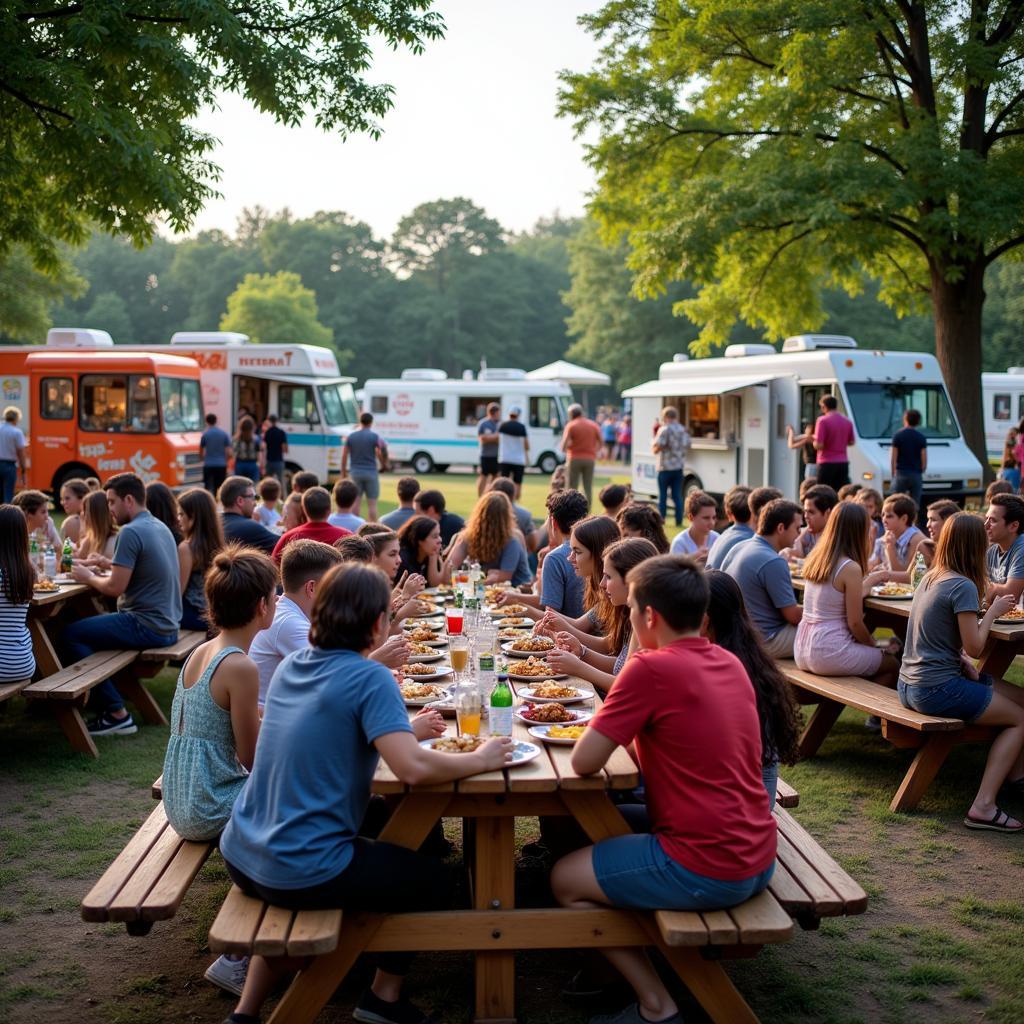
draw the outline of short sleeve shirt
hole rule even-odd
[[[376,473],[378,469],[378,463],[377,450],[386,448],[378,434],[368,428],[362,428],[349,434],[345,443],[349,451],[349,468],[352,473]]]
[[[565,431],[564,446],[568,457],[576,459],[595,459],[602,442],[601,431],[595,422],[585,417],[581,416],[569,421]],[[609,440],[614,441],[614,427],[612,427],[612,435]]]
[[[12,423],[3,420],[0,424],[0,460],[7,461],[16,461],[18,452],[24,449],[26,444],[24,435],[21,429]]]
[[[284,457],[283,447],[287,441],[287,435],[285,431],[276,425],[270,427],[265,433],[263,439],[265,447],[266,459],[271,462],[282,462]]]
[[[487,417],[479,421],[477,428],[477,433],[480,440],[480,445],[482,453],[492,455],[496,454],[496,446],[493,442],[489,443],[485,443],[483,439],[486,436],[493,436],[498,434],[499,422]]]
[[[259,695],[258,702],[261,707],[265,704],[271,680],[276,670],[287,655],[309,647],[310,622],[300,607],[286,596],[282,595],[277,602],[274,619],[270,627],[257,633],[250,647],[249,658],[256,664],[259,677]]]
[[[788,564],[762,536],[755,536],[749,543],[735,549],[724,570],[740,585],[748,612],[753,622],[765,639],[771,639],[788,623],[778,610],[797,604]]]
[[[117,533],[112,564],[132,570],[126,591],[118,599],[118,612],[131,613],[144,627],[164,636],[177,636],[182,613],[177,546],[169,529],[147,511],[141,511]]]
[[[899,558],[902,562],[907,562],[907,552],[912,539],[922,532],[915,526],[909,526],[896,541],[896,551]],[[891,571],[902,571],[896,566],[891,565],[888,558],[888,552],[883,538],[884,534],[876,540],[873,551],[872,558],[880,562]]]
[[[1018,536],[1010,547],[1005,553],[995,544],[989,546],[987,553],[987,562],[989,575],[993,583],[1000,584],[1013,580],[1019,580],[1024,579],[1024,536]]]
[[[512,419],[502,422],[499,428],[499,441],[498,462],[512,465],[525,465],[526,461],[525,441],[527,437],[527,429],[521,421]]]
[[[573,619],[579,618],[583,613],[583,604],[585,584],[584,580],[576,574],[568,560],[569,544],[566,542],[549,552],[543,562],[542,579],[541,605]]]
[[[697,546],[688,529],[676,535],[672,542],[670,549],[670,554],[692,555],[705,548],[710,549],[720,536],[717,531],[710,531],[703,548]]]
[[[659,429],[655,437],[655,444],[658,449],[657,455],[659,471],[683,470],[686,454],[690,446],[690,437],[688,431],[680,424],[676,422],[668,422]]]
[[[770,867],[776,855],[776,831],[761,779],[762,743],[754,690],[737,657],[699,637],[680,639],[658,650],[637,650],[622,669],[590,726],[622,747],[635,741],[653,832],[667,855],[692,872],[725,881],[749,879]]]
[[[754,537],[754,531],[749,524],[734,523],[719,536],[711,546],[706,563],[706,569],[722,569],[726,557],[735,546],[743,541],[748,540]]]
[[[216,468],[226,467],[227,463],[226,450],[231,444],[231,437],[219,427],[211,426],[201,436],[200,445],[204,463],[207,467]]]
[[[815,427],[815,441],[823,446],[817,453],[817,464],[830,463],[846,463],[849,459],[847,448],[854,440],[853,428],[850,420],[840,413],[834,411],[818,418]]]
[[[919,473],[923,471],[921,455],[927,447],[927,438],[919,431],[910,427],[905,427],[895,433],[892,439],[892,446],[897,452],[896,473]]]
[[[487,570],[495,569],[512,573],[511,580],[512,585],[516,586],[530,581],[531,577],[527,555],[521,543],[514,537],[508,540],[499,554],[498,561],[481,563],[482,569]]]
[[[900,678],[906,685],[923,686],[943,685],[960,676],[961,672],[960,658],[961,644],[958,614],[962,612],[978,612],[980,605],[978,592],[973,583],[963,576],[952,575],[935,581],[922,583],[916,590],[910,610]]]

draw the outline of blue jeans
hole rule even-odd
[[[892,493],[903,493],[909,495],[918,507],[919,512],[921,511],[922,489],[922,474],[913,472],[897,471],[893,481]]]
[[[775,805],[777,792],[777,787],[779,775],[779,763],[776,759],[771,764],[762,766],[762,779],[769,798],[769,810],[773,809]]]
[[[111,650],[142,650],[154,647],[167,647],[177,642],[177,632],[170,635],[160,634],[140,623],[135,615],[124,612],[87,617],[69,624],[64,631],[62,641],[68,659],[72,662],[79,661],[98,651]],[[108,680],[96,686],[93,692],[102,710],[118,711],[124,708],[124,701],[113,682]]]
[[[682,493],[683,470],[658,470],[659,510],[663,520],[667,521],[667,498],[670,488],[675,511],[675,522],[677,526],[682,525],[683,517],[683,502]]]
[[[250,461],[236,460],[235,469],[235,475],[249,478],[255,483],[260,479],[258,463],[255,461]]]
[[[13,498],[17,480],[17,463],[9,460],[0,460],[0,503],[6,504],[11,503]]]

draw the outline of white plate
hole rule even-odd
[[[452,675],[452,668],[445,668],[440,670],[435,670],[427,674],[421,674],[407,675],[403,676],[403,681],[409,681],[427,683],[436,681],[440,679],[446,678]]]
[[[548,734],[548,730],[552,727],[550,724],[534,725],[528,729],[530,735],[552,745],[571,746],[576,745],[577,739],[565,737],[553,737]],[[561,723],[564,725],[569,724],[578,725],[583,723]]]
[[[504,765],[505,768],[513,768],[531,761],[538,757],[542,753],[542,748],[536,744],[525,741],[514,741],[512,752],[512,760]],[[434,741],[445,737],[437,737],[433,739],[419,741],[420,745],[427,749],[431,749]]]
[[[408,707],[424,707],[439,701],[443,701],[446,696],[451,697],[446,693],[443,697],[434,696],[407,698],[403,696],[403,702]],[[441,687],[442,691],[445,688]]]
[[[534,624],[533,620],[526,617],[517,617],[501,616],[495,620],[500,628],[516,628],[531,629]]]
[[[418,613],[413,613],[406,616],[407,619],[418,619],[439,617],[443,615],[444,613],[443,609],[436,607],[429,611]]]
[[[912,600],[914,596],[913,592],[905,594],[888,594],[877,592],[877,588],[871,588],[871,596],[874,598],[884,600]]]
[[[524,612],[515,612],[511,611],[506,607],[492,607],[489,614],[494,618],[516,617],[529,618]],[[521,604],[521,602],[513,602],[513,604]],[[520,605],[524,608],[528,606]]]
[[[435,652],[437,653],[425,654],[421,653],[417,654],[411,654],[408,656],[407,663],[433,663],[442,660],[446,655],[442,652]]]
[[[575,717],[572,721],[556,724],[569,725],[583,724],[591,720],[594,716],[593,712],[580,709],[568,709]],[[538,722],[530,718],[525,717],[524,712],[525,708],[521,705],[514,713],[514,717],[530,726],[537,725],[547,725],[553,723],[548,723]],[[529,708],[535,705],[528,705]]]
[[[1024,618],[1011,618],[1001,617],[995,619],[994,623],[1002,625],[1013,626],[1024,626]]]
[[[428,640],[410,641],[411,642],[417,642],[436,649],[448,646],[448,640],[444,638],[438,638],[435,633],[435,639]]]
[[[425,627],[435,632],[443,631],[445,625],[440,622],[425,621],[424,617],[408,617],[403,619],[402,626],[403,630],[408,630],[421,627]]]
[[[510,657],[523,658],[536,657],[541,658],[545,655],[556,649],[553,643],[550,648],[542,650],[525,651],[521,650],[516,650],[513,646],[514,641],[507,641],[501,645],[501,649]]]
[[[575,703],[594,699],[594,691],[579,687],[573,687],[578,691],[575,697],[544,697],[534,696],[532,692],[533,686],[517,687],[518,696],[525,701],[532,703],[552,703],[556,702],[564,704]]]
[[[512,670],[514,667],[513,665],[508,673],[509,678],[519,683],[525,683],[534,684],[540,681],[549,680],[560,680],[569,678],[568,673],[559,673],[552,671],[543,676],[527,675],[522,675]]]

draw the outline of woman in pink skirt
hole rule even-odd
[[[855,675],[865,677],[887,686],[896,687],[899,663],[894,655],[878,649],[864,623],[863,601],[872,584],[881,581],[865,574],[870,552],[870,519],[866,509],[857,503],[843,502],[834,509],[820,539],[804,564],[803,575],[805,583],[803,616],[797,631],[794,654],[799,669],[827,676]]]

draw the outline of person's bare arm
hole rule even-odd
[[[192,571],[193,559],[191,551],[186,541],[182,541],[178,546],[179,578],[180,593],[184,594]]]
[[[1011,597],[1015,604],[1019,601],[1024,590],[1024,579],[1013,579],[1001,584],[990,584],[986,591],[987,600],[991,602],[994,598],[1006,595]]]
[[[959,612],[957,616],[962,647],[970,658],[979,658],[983,652],[993,621],[1007,612],[1014,606],[1014,600],[1008,595],[1001,595],[990,602],[986,611],[980,621],[974,611]]]
[[[864,624],[864,616],[862,586],[862,579],[859,565],[850,561],[839,574],[836,581],[843,593],[847,623],[851,633],[857,642],[870,646],[874,644],[874,639]]]
[[[891,445],[890,452],[890,470],[892,479],[895,480],[898,455],[898,453],[895,445]]]
[[[595,729],[586,729],[574,746],[571,762],[574,771],[581,775],[587,775],[594,774],[602,769],[618,745]]]
[[[512,758],[512,741],[510,737],[492,737],[472,753],[450,754],[426,749],[420,745],[412,733],[394,732],[378,737],[374,742],[375,747],[400,781],[408,785],[424,785],[441,783],[500,768]]]
[[[927,448],[921,450],[920,456],[921,462],[921,467],[922,475],[927,469],[927,465],[928,459],[927,452]]]
[[[112,564],[110,576],[106,577],[97,577],[89,567],[80,564],[72,566],[72,574],[76,582],[83,583],[88,585],[104,596],[114,598],[118,598],[126,591],[132,575],[132,569],[122,566]]]
[[[246,657],[231,655],[217,674],[227,673],[223,681],[226,685],[236,756],[241,764],[248,770],[252,768],[260,724],[258,708],[259,676],[255,665]]]
[[[796,626],[801,622],[803,608],[798,603],[790,606],[778,609],[781,616],[785,619],[788,624]]]
[[[348,465],[348,455],[349,451],[347,443],[342,445],[342,451],[340,473],[341,478],[347,477],[348,473],[347,467]]]

